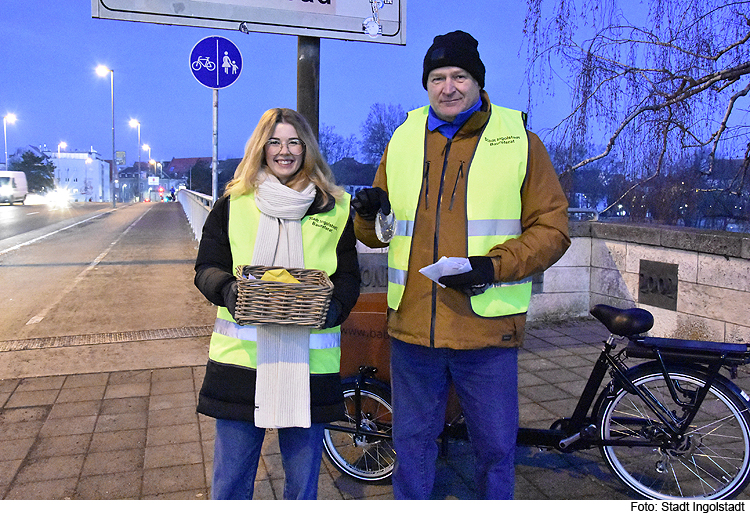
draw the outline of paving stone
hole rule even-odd
[[[170,380],[162,381],[154,381],[151,385],[151,395],[157,395],[179,393],[189,393],[193,398],[193,382],[192,377],[185,379]]]
[[[65,380],[65,376],[56,376],[52,377],[25,378],[21,380],[16,390],[19,392],[49,390],[59,390],[63,385]]]
[[[101,402],[97,400],[92,400],[88,401],[63,403],[56,403],[52,408],[48,417],[50,420],[55,419],[68,418],[84,416],[96,416],[99,414],[101,407]]]
[[[147,447],[159,445],[172,444],[179,444],[189,442],[198,441],[200,437],[197,422],[192,424],[184,424],[155,427],[149,427],[147,431]]]
[[[130,449],[126,450],[97,452],[87,454],[82,471],[82,476],[101,475],[112,473],[123,473],[137,471],[142,472],[144,464],[144,449]]]
[[[149,397],[125,397],[123,398],[111,399],[103,400],[101,403],[101,410],[100,414],[105,415],[114,414],[137,413],[141,413],[148,410],[149,401]]]
[[[142,495],[156,495],[161,493],[165,493],[196,489],[206,489],[206,483],[201,464],[192,464],[161,468],[148,469],[144,470]]]
[[[144,468],[146,469],[193,464],[200,464],[204,461],[200,442],[192,442],[187,443],[151,446],[146,448],[145,453]]]
[[[87,387],[67,388],[62,388],[56,401],[59,402],[74,402],[92,400],[101,400],[104,393],[105,387],[103,386],[91,386]]]
[[[90,386],[105,386],[110,375],[106,373],[96,373],[94,374],[83,374],[67,376],[63,385],[63,388],[76,388]]]
[[[0,442],[0,462],[5,461],[23,460],[29,452],[35,441],[35,437],[27,437],[14,440],[9,440]]]
[[[182,407],[184,408],[155,410],[148,413],[148,426],[153,427],[182,424],[192,424],[196,423],[198,415],[193,407]]]
[[[77,478],[70,478],[66,479],[53,479],[33,482],[14,484],[5,495],[4,499],[45,500],[53,500],[70,499],[74,496],[77,483]]]
[[[98,416],[95,432],[101,432],[140,429],[145,429],[148,423],[148,417],[143,413],[125,413],[123,414],[110,414]]]
[[[15,391],[8,400],[5,406],[7,408],[39,406],[53,404],[57,398],[60,390],[54,389],[49,390],[23,391]]]
[[[107,399],[117,399],[142,396],[148,396],[150,392],[150,383],[133,383],[113,384],[107,385],[105,397]]]
[[[77,478],[80,473],[85,458],[82,454],[73,456],[57,456],[32,460],[22,466],[16,476],[15,482],[20,483],[36,482],[61,479],[66,478]]]
[[[126,449],[145,448],[146,442],[146,431],[141,429],[130,430],[94,433],[89,450],[89,452],[116,451]]]
[[[114,472],[100,475],[88,476],[84,476],[78,483],[76,493],[78,499],[89,500],[139,499],[140,495],[140,491],[142,480],[142,473],[139,471],[133,471],[124,473]]]

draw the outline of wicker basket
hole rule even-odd
[[[301,283],[288,283],[260,280],[266,271],[280,267],[252,266],[237,266],[238,297],[235,310],[235,319],[239,325],[290,324],[321,328],[324,324],[332,295],[333,285],[325,271],[311,269],[300,269],[292,268],[286,270]],[[257,278],[246,278],[250,276]]]

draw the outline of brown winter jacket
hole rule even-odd
[[[515,347],[522,343],[526,314],[487,318],[475,315],[465,294],[454,289],[440,287],[417,271],[443,257],[467,257],[466,177],[456,182],[461,164],[469,165],[482,131],[490,116],[489,96],[482,90],[482,109],[474,113],[455,135],[448,149],[448,140],[438,132],[426,131],[425,162],[429,162],[428,187],[423,184],[415,221],[407,282],[399,309],[388,313],[389,335],[408,343],[437,348],[474,349],[492,346]],[[493,258],[496,281],[513,282],[543,271],[557,261],[569,247],[567,201],[545,147],[534,133],[528,132],[528,153],[527,172],[522,188],[522,236],[496,246],[487,254]],[[366,221],[355,215],[355,232],[358,239],[370,247],[384,247],[375,234],[373,221]],[[372,184],[388,191],[388,176],[386,172],[387,148]]]

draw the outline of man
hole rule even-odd
[[[395,235],[388,245],[388,321],[390,337],[394,444],[398,457],[393,477],[394,497],[401,499],[429,499],[434,481],[437,452],[436,440],[442,430],[449,386],[453,382],[463,411],[477,461],[476,479],[479,496],[489,499],[513,498],[515,442],[518,428],[517,350],[522,341],[531,288],[531,276],[551,266],[569,247],[567,202],[545,148],[535,134],[526,131],[523,113],[492,105],[484,88],[485,68],[479,56],[477,40],[463,31],[436,36],[424,59],[423,84],[427,91],[430,106],[412,111],[393,136],[383,156],[371,189],[360,191],[354,200],[356,236],[369,247],[385,247],[378,239],[374,224],[390,214],[395,215]],[[467,257],[472,270],[440,277],[437,284],[418,271],[444,257]]]

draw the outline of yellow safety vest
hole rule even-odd
[[[467,256],[486,255],[491,248],[521,234],[521,201],[520,192],[526,173],[528,141],[521,112],[493,105],[490,118],[479,140],[467,174]],[[389,144],[386,168],[388,179],[389,199],[397,221],[396,232],[389,245],[388,260],[388,306],[398,310],[406,283],[413,230],[423,177],[426,124],[429,106],[410,111],[405,122],[395,131]],[[482,294],[471,297],[472,310],[478,315],[485,317],[496,317],[527,312],[531,294],[531,278],[519,282],[494,284]]]
[[[337,263],[336,248],[348,220],[350,195],[338,200],[332,211],[306,216],[302,220],[302,232],[304,261],[306,269],[320,269],[331,275],[336,271]],[[212,361],[255,369],[257,365],[256,327],[251,325],[238,325],[225,307],[219,307],[209,349],[209,356]],[[260,212],[255,204],[254,193],[230,198],[230,207],[228,231],[234,270],[237,265],[247,265],[251,263],[256,238]],[[312,329],[310,337],[310,374],[338,373],[340,369],[340,327],[324,329]]]

